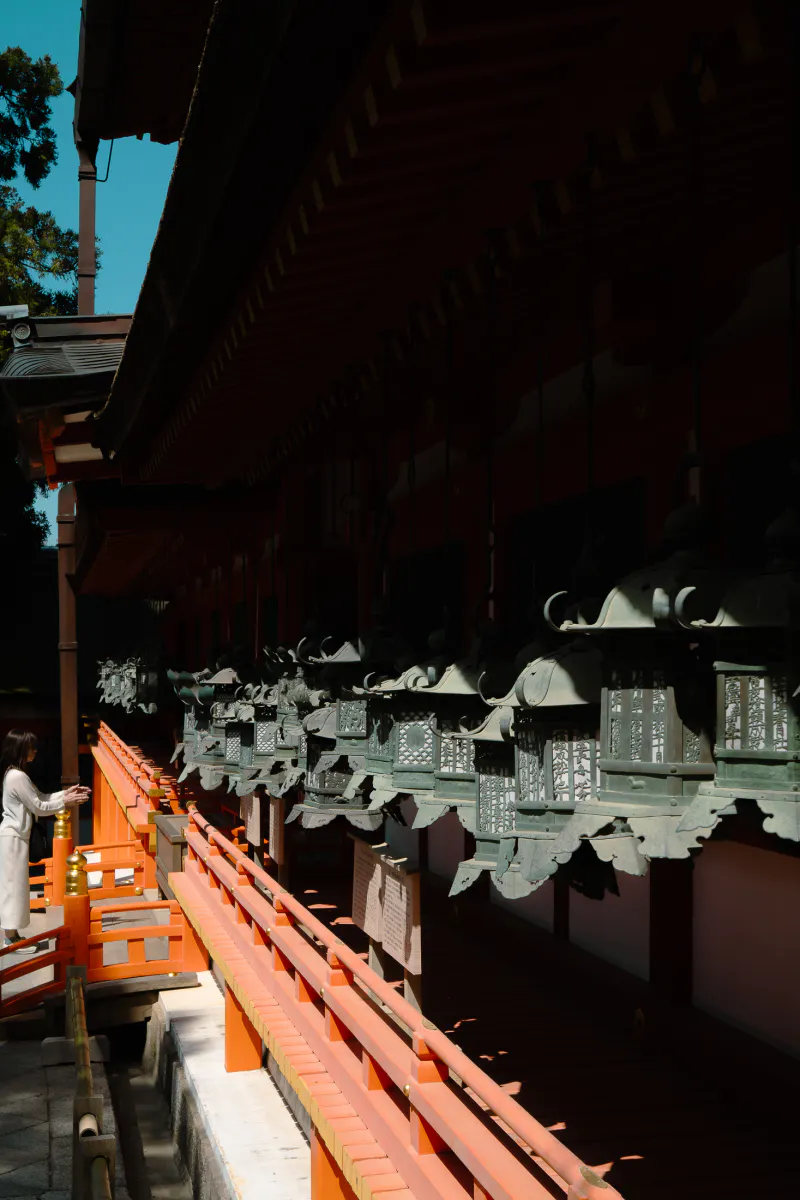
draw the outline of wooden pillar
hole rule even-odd
[[[691,1004],[693,988],[693,864],[691,859],[652,859],[649,865],[650,889],[650,983],[668,1000],[676,1004]]]
[[[561,872],[557,872],[554,877],[553,898],[553,934],[558,940],[569,941],[570,884],[568,878]]]
[[[422,1009],[422,974],[413,974],[404,968],[403,985],[403,994],[405,999],[420,1012]]]
[[[103,842],[102,830],[105,782],[97,760],[93,758],[92,807],[92,841],[97,844]]]
[[[60,694],[61,742],[62,770],[61,781],[63,788],[79,783],[77,648],[76,604],[72,581],[75,570],[74,526],[75,520],[75,496],[73,484],[65,484],[60,490],[58,498],[58,570]],[[71,811],[74,844],[79,844],[79,810],[76,805]]]
[[[269,826],[268,843],[269,855],[273,865],[276,878],[284,887],[288,887],[288,870],[285,855],[285,797],[269,797]]]
[[[261,1037],[246,1014],[235,994],[226,985],[225,998],[225,1070],[231,1072],[257,1070],[261,1068],[263,1054]]]
[[[356,1193],[347,1181],[341,1169],[315,1129],[311,1129],[311,1200],[355,1200]]]
[[[183,971],[188,972],[207,971],[209,967],[209,954],[205,945],[186,916],[183,913],[181,918],[183,929],[182,941],[183,945]]]

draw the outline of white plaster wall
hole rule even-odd
[[[569,925],[571,942],[643,979],[649,979],[649,928],[650,906],[649,876],[638,877],[616,872],[620,896],[607,893],[602,901],[591,900],[570,889],[569,900],[570,906]]]
[[[800,1056],[800,859],[730,842],[711,843],[697,857],[694,875],[694,1000],[695,1006],[787,1051]]]
[[[456,873],[458,865],[465,857],[465,839],[464,830],[456,814],[451,810],[428,827],[428,866],[431,872],[452,881]]]
[[[526,897],[516,900],[505,898],[495,886],[490,886],[489,892],[492,903],[511,912],[521,918],[529,921],[533,924],[552,933],[554,925],[554,883],[549,881]]]

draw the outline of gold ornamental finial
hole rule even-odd
[[[54,838],[59,839],[68,839],[72,837],[72,831],[71,816],[65,807],[56,812],[54,834]]]
[[[87,859],[81,852],[76,850],[67,857],[66,864],[67,868],[65,886],[65,895],[72,896],[82,896],[88,894],[88,882],[86,870]]]

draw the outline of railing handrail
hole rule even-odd
[[[93,843],[77,846],[76,849],[82,853],[93,853],[104,850],[111,849],[125,849],[133,853],[143,853],[142,848],[129,840],[127,841],[122,841],[103,843]]]
[[[120,903],[112,905],[96,905],[91,907],[91,920],[94,922],[101,919],[103,915],[111,913],[118,914],[133,911],[139,913],[156,909],[169,909],[174,912],[179,911],[180,907],[175,900],[145,900],[138,898],[130,898],[131,903]]]
[[[41,941],[57,938],[63,935],[71,933],[69,927],[64,925],[43,932],[39,934],[19,941],[10,946],[0,948],[0,958],[28,947],[38,945]]]
[[[359,982],[365,990],[375,995],[407,1027],[413,1038],[421,1040],[470,1090],[474,1095],[569,1186],[585,1186],[587,1165],[510,1096],[443,1033],[426,1020],[421,1013],[400,996],[361,959],[279,883],[238,849],[194,808],[190,808],[190,821],[204,836],[208,845],[217,847],[244,873],[259,881],[277,900],[276,909],[282,910],[307,929]],[[621,1200],[618,1191],[604,1181],[601,1185],[607,1192],[607,1200]],[[204,866],[219,878],[212,853],[203,858]],[[303,963],[291,964],[302,972]],[[186,839],[192,841],[191,829]]]
[[[166,805],[166,811],[185,811],[183,805],[194,797],[190,788],[179,787],[174,778],[164,773],[164,769],[147,760],[139,751],[123,742],[104,721],[99,723],[98,730],[98,743],[96,748],[100,748],[110,755],[119,768],[124,771],[130,784],[136,791],[136,806],[141,802],[144,811],[162,810]]]
[[[115,1136],[104,1133],[104,1106],[102,1098],[95,1094],[85,1002],[85,976],[80,968],[67,978],[65,1000],[67,1011],[67,1027],[72,1040],[76,1072],[76,1086],[73,1113],[72,1152],[73,1156],[72,1193],[74,1200],[104,1200],[112,1195],[111,1182],[115,1174],[116,1142]]]

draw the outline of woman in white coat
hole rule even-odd
[[[5,945],[9,946],[22,939],[19,931],[30,924],[29,845],[34,817],[53,814],[66,806],[80,803],[89,798],[89,789],[77,786],[47,795],[40,793],[26,772],[37,753],[37,741],[32,733],[12,730],[5,737],[0,758],[0,770],[2,774],[2,820],[0,824],[0,927],[3,931]]]

